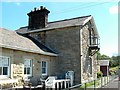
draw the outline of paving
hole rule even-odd
[[[102,82],[102,88],[101,86],[101,82],[100,85],[96,86],[96,88],[93,87],[95,86],[90,86],[90,87],[86,89],[88,90],[120,90],[120,81],[118,80],[118,76],[115,76],[110,78],[110,82],[106,84],[106,83],[107,82]],[[105,77],[103,80],[104,81]]]
[[[120,90],[120,80],[119,82],[118,77],[115,78],[115,79],[110,82],[105,86],[102,88],[109,88],[107,89],[112,88],[113,90],[117,88],[119,90]]]

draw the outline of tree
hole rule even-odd
[[[113,67],[120,66],[120,56],[112,56],[110,62],[110,67]]]
[[[97,52],[97,56],[98,60],[109,60],[110,58],[110,57],[104,54],[102,54],[99,52]]]
[[[104,54],[102,54],[99,52],[97,52],[97,59],[100,60],[109,60],[110,62],[109,63],[110,67],[114,67],[119,66],[120,68],[120,56],[112,56],[111,58],[108,56]]]

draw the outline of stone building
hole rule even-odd
[[[98,63],[100,67],[100,71],[102,72],[103,76],[108,76],[109,74],[109,60],[99,60]]]
[[[89,80],[95,79],[96,77],[96,72],[97,72],[95,68],[97,67],[96,57],[96,53],[99,49],[99,37],[95,24],[93,17],[91,15],[74,18],[57,21],[52,22],[48,22],[48,14],[51,12],[44,7],[42,6],[38,9],[34,8],[34,10],[27,14],[29,17],[29,21],[28,26],[24,27],[22,27],[14,32],[16,40],[12,40],[11,43],[15,42],[11,46],[15,47],[15,49],[11,47],[6,49],[6,47],[3,47],[3,53],[9,53],[4,56],[7,56],[11,58],[11,64],[15,64],[24,63],[24,67],[27,66],[31,65],[31,75],[29,76],[35,77],[40,76],[38,77],[44,78],[48,76],[56,76],[59,78],[65,78],[66,72],[71,71],[75,72],[74,73],[74,84],[83,83]],[[17,48],[16,44],[22,46],[23,49]],[[14,35],[9,34],[11,35],[7,38],[10,38],[14,36]],[[24,68],[24,73],[25,75],[25,70],[28,68]],[[7,32],[12,32],[8,31],[4,30]],[[7,44],[9,45],[9,41]],[[21,40],[18,39],[22,38],[21,39]],[[19,38],[16,37],[21,37]],[[27,60],[29,61],[24,61]]]
[[[58,55],[54,53],[54,52],[45,46],[38,42],[38,44],[41,46],[38,46],[31,40],[25,37],[18,35],[15,31],[11,31],[1,28],[0,29],[0,37],[2,37],[2,39],[0,41],[0,79],[7,78],[16,79],[20,78],[21,79],[28,76],[29,77],[33,76],[38,77],[38,76],[41,77],[47,73],[47,74],[51,75],[50,70],[51,72],[50,68],[52,64],[54,59],[52,59]],[[47,71],[46,67],[42,67],[43,64],[47,64],[47,66],[48,70]],[[42,68],[45,70],[41,71],[41,69]]]

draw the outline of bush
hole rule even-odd
[[[109,74],[112,75],[118,74],[118,70],[119,66],[115,66],[117,67],[113,67],[109,69]]]
[[[97,72],[97,78],[98,78],[102,77],[103,73],[100,71],[101,72]]]
[[[111,75],[115,75],[116,73],[116,71],[114,70],[110,70],[109,73]]]

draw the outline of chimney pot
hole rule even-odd
[[[39,9],[38,7],[37,12]]]
[[[40,6],[40,9],[34,8],[34,10],[27,14],[29,17],[28,29],[32,30],[41,28],[45,28],[48,22],[48,14],[51,12],[45,8],[46,7]]]
[[[40,6],[41,11],[43,8],[43,6]]]
[[[43,8],[46,9],[46,7]]]
[[[34,8],[34,11],[36,11],[36,8]]]

